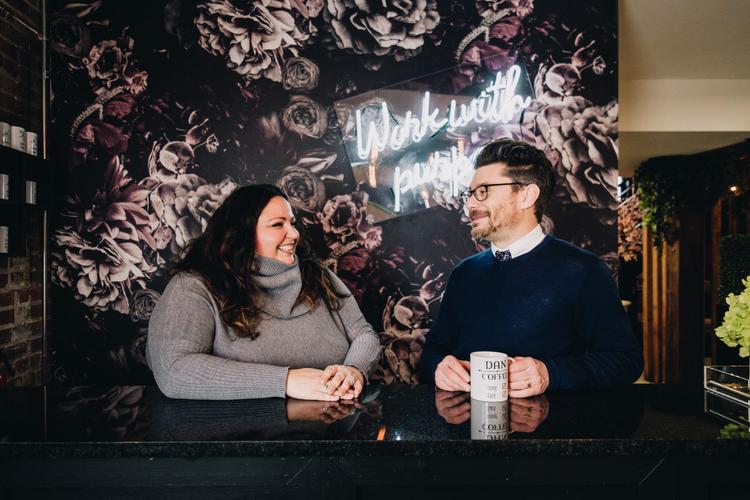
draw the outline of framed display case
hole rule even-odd
[[[27,215],[45,210],[49,207],[51,196],[51,171],[47,160],[6,147],[0,145],[0,256],[9,256],[14,257],[26,255],[26,221]]]

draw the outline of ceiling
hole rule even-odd
[[[619,0],[620,26],[620,81],[639,80],[688,80],[701,79],[724,80],[747,80],[747,95],[750,95],[750,0]],[[640,163],[651,157],[675,154],[691,154],[733,144],[750,137],[750,132],[730,131],[634,131],[620,133],[620,175],[629,178]],[[638,99],[637,95],[620,94],[620,110],[629,106],[628,99]]]
[[[620,79],[750,79],[750,0],[619,0],[620,28]]]

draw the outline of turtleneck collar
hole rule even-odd
[[[309,311],[309,306],[304,303],[293,306],[302,288],[301,274],[298,263],[298,259],[295,255],[295,262],[290,264],[271,258],[255,255],[255,268],[251,276],[260,289],[261,293],[259,309],[273,317],[285,319],[299,316]]]

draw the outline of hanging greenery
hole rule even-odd
[[[678,214],[683,210],[689,209],[703,211],[711,209],[721,197],[728,194],[730,186],[737,186],[740,193],[750,190],[750,139],[734,146],[689,156],[669,156],[650,159],[643,163],[636,171],[637,194],[643,216],[643,222],[651,232],[655,244],[659,249],[662,242],[673,243],[676,237],[678,228]]]

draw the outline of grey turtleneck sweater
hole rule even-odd
[[[257,257],[253,278],[262,291],[258,306],[262,312],[258,330],[261,334],[254,340],[238,337],[232,328],[223,324],[216,301],[199,276],[182,272],[171,279],[151,315],[147,344],[147,360],[154,374],[157,384],[164,394],[173,398],[200,399],[232,399],[284,397],[288,370],[298,368],[323,368],[333,364],[353,365],[369,377],[380,358],[380,344],[376,334],[364,318],[355,300],[344,284],[334,274],[330,274],[336,288],[349,296],[340,300],[342,309],[331,314],[323,302],[312,310],[305,304],[293,305],[301,289],[301,277],[298,263],[287,264],[274,259]]]

